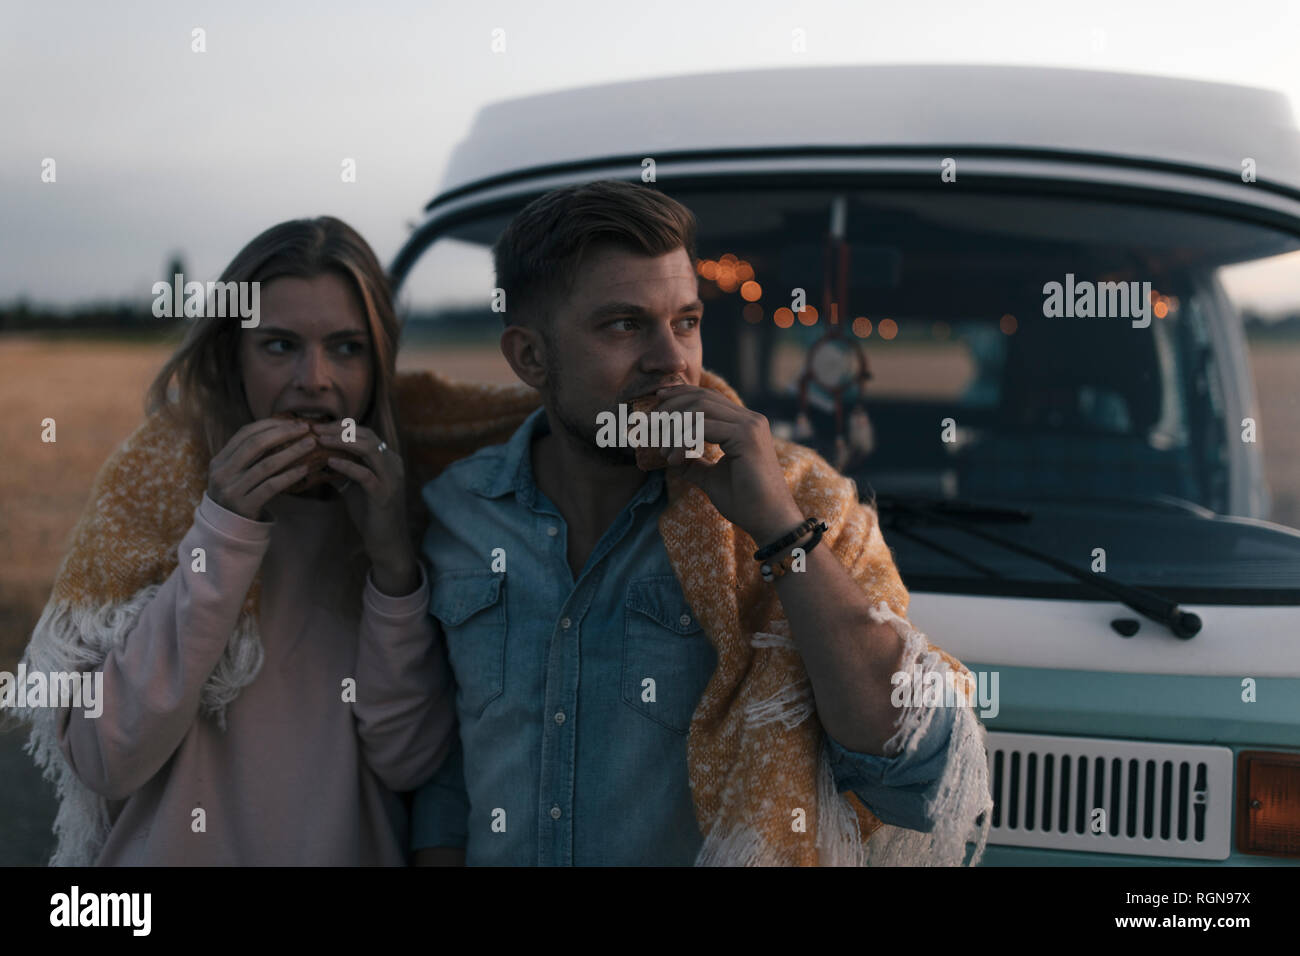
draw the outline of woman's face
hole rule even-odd
[[[349,417],[360,423],[368,412],[373,384],[372,345],[362,303],[348,281],[331,272],[309,278],[281,277],[264,284],[260,291],[260,325],[241,330],[239,350],[245,395],[254,421],[285,411],[315,413],[336,420]]]

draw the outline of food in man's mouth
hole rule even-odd
[[[664,469],[668,467],[667,449],[649,446],[642,446],[635,449],[636,466],[643,471],[650,471]],[[659,405],[659,398],[655,395],[647,395],[634,399],[631,403],[631,411],[648,413],[654,410]]]
[[[639,446],[635,449],[636,465],[640,470],[649,471],[665,469],[669,466],[668,455],[674,449],[661,446]],[[716,464],[724,455],[720,446],[711,442],[703,442],[701,458],[684,460],[681,464],[688,464],[695,460],[709,465]],[[634,399],[630,404],[631,412],[649,413],[657,409],[660,403],[660,397],[654,393]]]
[[[356,455],[346,452],[325,447],[317,443],[315,448],[293,465],[307,465],[309,470],[305,476],[285,491],[291,494],[297,494],[314,489],[339,477],[339,473],[328,466],[328,458],[333,457],[343,457],[353,460],[359,460]],[[272,417],[287,420],[302,420],[314,423],[334,421],[332,417],[322,413],[306,412],[282,411]],[[296,438],[273,450],[277,451],[301,439]],[[311,436],[315,438],[315,432],[310,432]]]

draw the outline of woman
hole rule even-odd
[[[403,864],[407,813],[398,792],[415,788],[439,767],[455,734],[451,680],[427,612],[429,588],[414,547],[395,411],[395,353],[399,327],[384,273],[364,239],[336,218],[282,222],[253,239],[229,264],[220,281],[260,283],[260,314],[248,329],[236,318],[199,318],[150,388],[147,420],[104,466],[25,657],[28,671],[102,671],[103,714],[96,718],[77,707],[30,710],[33,754],[59,788],[56,864]]]

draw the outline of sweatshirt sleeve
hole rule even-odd
[[[70,766],[87,787],[110,800],[121,800],[140,788],[166,764],[198,716],[201,688],[216,666],[227,645],[270,540],[271,524],[253,521],[220,507],[205,494],[195,511],[195,521],[178,546],[178,565],[141,611],[134,627],[103,662],[103,712],[90,718],[79,709],[64,709],[58,717],[59,744]],[[203,548],[202,570],[196,570],[195,548]]]
[[[380,593],[369,576],[365,585],[357,663],[357,691],[353,710],[366,762],[385,785],[395,791],[412,790],[429,778],[444,760],[455,736],[454,685],[440,638],[428,612],[430,588],[422,565],[420,585],[412,594],[394,597]]]

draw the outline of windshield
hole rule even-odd
[[[1101,551],[1105,573],[1157,589],[1256,593],[1255,600],[1300,600],[1300,515],[1300,240],[1253,224],[1167,208],[1046,195],[838,189],[668,191],[696,213],[705,362],[769,419],[774,433],[814,448],[869,494],[1012,504],[1032,518],[997,530],[1088,569]],[[496,347],[500,318],[491,309],[491,245],[512,214],[508,211],[464,224],[438,237],[415,263],[401,291],[409,323],[401,363],[467,379],[513,381]],[[947,590],[969,581],[996,592],[1010,582],[1078,589],[1051,568],[940,527],[891,526],[885,530],[909,585]]]

